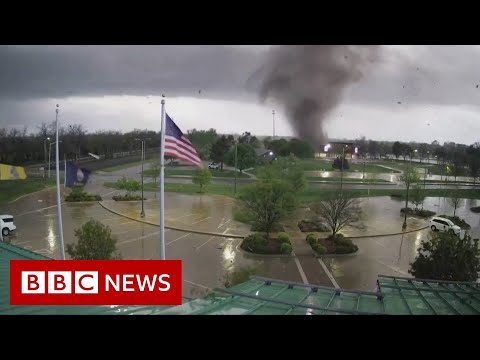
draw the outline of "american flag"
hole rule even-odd
[[[169,116],[170,115],[166,114],[165,147],[164,156],[171,156],[192,164],[203,168],[203,164],[192,144],[184,135],[182,132]]]

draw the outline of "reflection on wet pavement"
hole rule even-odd
[[[403,218],[400,214],[400,208],[404,206],[402,202],[383,197],[362,199],[363,215],[363,229],[345,229],[344,234],[368,236],[354,241],[359,247],[358,255],[332,258],[325,257],[324,261],[341,288],[372,290],[378,274],[408,276],[409,264],[414,260],[421,240],[431,236],[431,231],[427,229],[417,232],[393,236],[371,237],[367,235],[400,231]],[[261,257],[245,253],[238,249],[240,239],[218,237],[171,230],[165,232],[167,258],[183,260],[184,296],[191,297],[201,296],[211,288],[223,286],[226,275],[244,267],[254,267],[258,275],[302,283],[300,271],[293,258],[277,257]],[[65,244],[76,242],[74,231],[91,218],[98,220],[111,228],[124,259],[159,259],[159,228],[111,213],[97,203],[83,204],[67,204],[62,205]],[[3,205],[2,212],[14,214],[18,233],[11,237],[11,243],[54,258],[60,258],[57,234],[55,198],[53,192],[45,191],[11,204]],[[199,231],[207,231],[232,234],[243,234],[249,230],[247,225],[232,220],[233,200],[217,196],[190,195],[166,193],[166,223]],[[326,286],[333,286],[317,261],[313,256],[302,255],[298,257],[309,282]],[[469,232],[475,237],[480,236],[480,215],[471,212],[469,207],[478,206],[478,200],[465,200],[457,210],[457,214],[473,226]],[[453,210],[445,199],[427,198],[423,208],[442,214],[453,215]],[[154,198],[145,202],[147,220],[158,222],[158,203]],[[141,207],[140,202],[122,202],[113,205],[132,215],[139,214]],[[409,228],[424,226],[427,221],[408,217]]]

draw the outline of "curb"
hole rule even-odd
[[[196,234],[214,236],[228,238],[242,239],[246,236],[241,235],[227,234],[208,232],[198,231],[169,226],[165,226],[166,229]],[[106,206],[100,202],[97,203],[106,210],[123,217],[139,222],[148,224],[150,225],[159,227],[161,225],[149,221],[143,220],[126,215],[111,209]]]
[[[243,250],[241,247],[242,242],[241,242],[234,248],[238,251],[244,253],[242,254],[250,255],[255,257],[264,258],[293,258],[297,257],[296,255],[276,254],[261,254],[253,253]]]

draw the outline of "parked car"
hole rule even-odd
[[[12,232],[16,230],[16,227],[14,223],[14,219],[13,216],[9,215],[0,215],[0,228],[3,236],[7,236]]]
[[[445,218],[439,217],[433,217],[430,221],[430,228],[434,231],[438,230],[439,231],[451,231],[457,235],[459,235],[461,230],[461,228],[453,223],[451,220]]]
[[[211,169],[216,170],[220,169],[220,165],[214,162],[208,164],[208,169]]]

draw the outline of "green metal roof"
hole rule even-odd
[[[450,282],[394,277],[378,275],[377,292],[358,291],[332,288],[308,284],[296,283],[254,276],[247,281],[227,289],[216,289],[210,294],[202,298],[185,302],[181,305],[172,307],[152,306],[9,306],[9,259],[30,259],[49,260],[51,259],[14,246],[0,242],[0,314],[103,314],[196,315],[314,315],[342,315],[346,314],[367,315],[400,315],[404,314],[423,315],[463,315],[480,314],[480,283]]]

